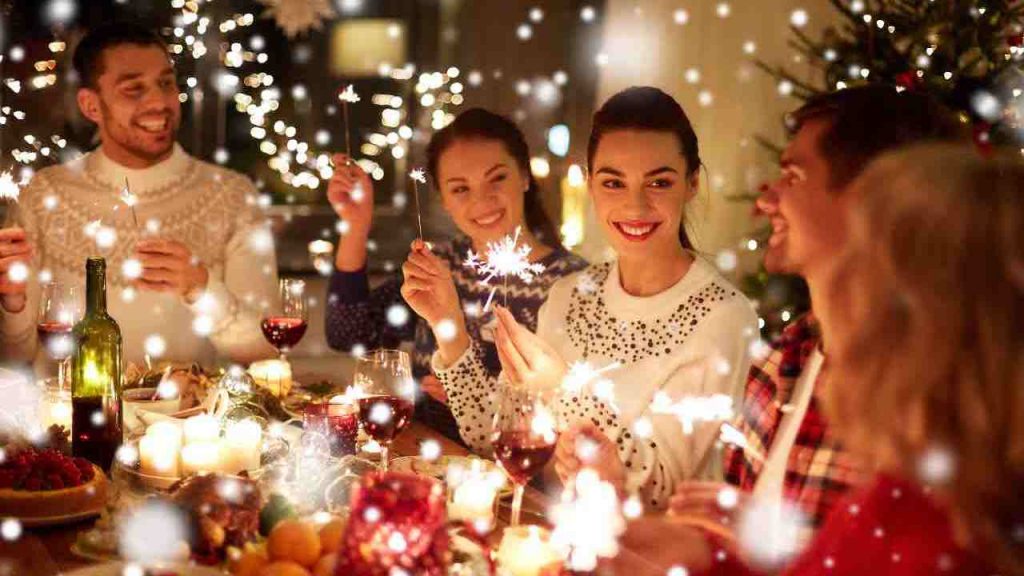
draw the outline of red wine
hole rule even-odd
[[[270,317],[263,319],[261,327],[265,337],[269,342],[279,350],[288,350],[295,346],[302,338],[307,328],[307,323],[305,319],[290,317]]]
[[[410,423],[413,412],[413,402],[394,396],[372,396],[359,399],[359,418],[365,432],[375,440],[379,442],[390,442]]]
[[[37,326],[37,331],[41,345],[45,348],[50,357],[56,360],[63,360],[70,356],[73,351],[70,338],[71,338],[72,325],[55,322],[40,322]]]
[[[73,456],[84,458],[105,470],[109,470],[115,454],[121,442],[122,437],[121,424],[117,401],[108,397],[73,397],[72,402],[72,428],[71,432]]]
[[[332,456],[337,457],[355,454],[359,428],[358,411],[347,405],[343,405],[323,403],[324,404],[311,404],[306,407],[303,414],[304,428],[315,431],[326,436],[329,442]]]
[[[549,443],[525,431],[514,431],[512,432],[501,432],[493,442],[496,458],[516,483],[525,484],[543,468],[554,453],[556,442]]]

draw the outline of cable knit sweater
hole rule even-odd
[[[616,262],[595,265],[555,283],[539,315],[537,334],[554,347],[568,364],[582,360],[599,370],[617,363],[619,367],[600,374],[613,382],[614,406],[599,398],[592,388],[562,395],[557,411],[564,426],[590,421],[616,444],[627,470],[628,490],[640,493],[647,505],[664,508],[678,481],[699,478],[722,478],[718,459],[708,452],[714,449],[720,422],[700,424],[688,435],[675,416],[652,414],[649,406],[660,391],[675,401],[686,396],[730,395],[738,406],[749,364],[748,343],[757,333],[756,315],[746,299],[703,260],[697,259],[683,278],[667,290],[650,297],[630,296],[622,287]],[[490,452],[489,438],[500,380],[485,373],[471,360],[478,353],[472,349],[450,366],[444,366],[435,353],[432,367],[444,386],[464,440],[477,452]]]
[[[146,170],[127,169],[108,158],[100,148],[71,163],[42,169],[23,191],[12,224],[23,227],[36,250],[25,310],[14,315],[0,310],[0,336],[5,356],[30,360],[37,352],[36,324],[40,292],[39,277],[75,283],[84,291],[85,259],[93,255],[105,256],[107,263],[108,310],[121,327],[126,361],[142,363],[147,336],[161,336],[167,346],[162,358],[179,362],[213,363],[219,358],[242,362],[275,354],[264,340],[259,326],[262,306],[277,299],[277,271],[273,238],[256,202],[257,192],[249,180],[240,174],[195,159],[176,145],[170,158]],[[183,242],[210,272],[206,294],[190,306],[180,296],[133,289],[121,270],[126,259],[132,258],[137,241],[149,235]],[[138,201],[135,207],[139,226],[120,197],[126,177]],[[103,248],[96,233],[97,223],[117,233],[113,244]],[[198,317],[199,334],[194,328]]]

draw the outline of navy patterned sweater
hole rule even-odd
[[[371,290],[366,270],[345,272],[335,269],[330,282],[325,316],[327,343],[336,350],[349,351],[359,347],[368,350],[381,347],[396,348],[407,342],[413,342],[412,360],[414,376],[418,379],[431,374],[430,361],[437,347],[430,327],[407,306],[400,293],[402,278],[400,273]],[[539,262],[545,267],[545,271],[528,284],[517,278],[508,278],[507,289],[503,280],[492,280],[487,286],[480,283],[481,277],[474,271],[463,266],[463,261],[472,246],[468,238],[458,237],[449,243],[435,244],[432,252],[448,264],[464,310],[468,335],[477,345],[483,363],[490,375],[497,376],[501,369],[494,343],[495,317],[492,310],[482,311],[493,286],[498,288],[493,302],[505,304],[507,295],[507,306],[518,321],[532,330],[536,330],[538,311],[547,298],[551,285],[561,278],[586,267],[586,261],[559,246]],[[447,407],[427,397],[420,397],[417,404],[417,417],[453,439],[460,441],[457,427]]]

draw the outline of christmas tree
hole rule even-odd
[[[829,0],[839,17],[837,24],[824,29],[816,40],[805,33],[806,13],[795,11],[791,19],[791,46],[821,70],[820,84],[804,82],[784,67],[758,61],[757,65],[778,80],[780,91],[804,99],[824,91],[837,90],[868,83],[888,84],[902,90],[927,92],[961,114],[962,121],[971,123],[979,147],[1021,145],[1024,109],[1024,75],[1020,67],[1024,56],[1024,2],[1009,0]],[[808,305],[806,292],[795,279],[770,275],[763,270],[744,278],[744,288],[761,302],[761,313],[767,332],[774,332]]]

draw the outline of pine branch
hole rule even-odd
[[[788,81],[796,88],[810,94],[816,94],[822,91],[796,78],[786,70],[780,66],[774,69],[759,59],[755,59],[754,63],[759,68],[775,78]]]

